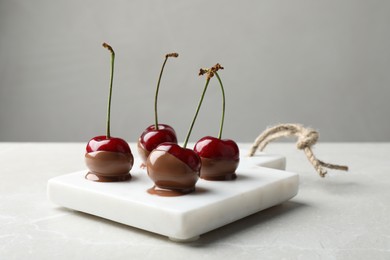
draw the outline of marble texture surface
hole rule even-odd
[[[86,214],[59,207],[48,201],[46,194],[47,181],[53,177],[84,169],[84,143],[0,143],[0,259],[178,259],[233,259],[390,259],[390,143],[319,143],[314,150],[317,156],[324,161],[350,165],[350,171],[346,173],[333,171],[324,179],[320,178],[308,162],[302,151],[298,151],[292,143],[270,144],[266,152],[284,155],[287,159],[287,170],[300,174],[300,186],[298,195],[291,200],[278,206],[265,210],[205,234],[199,240],[189,243],[173,243],[162,236]]]
[[[177,242],[185,242],[197,240],[200,235],[265,209],[282,203],[294,197],[298,193],[299,179],[297,174],[285,171],[285,158],[262,153],[251,157],[246,156],[248,150],[240,150],[241,157],[239,166],[237,170],[237,179],[233,181],[207,181],[200,178],[197,183],[195,192],[184,196],[170,197],[163,197],[152,195],[147,192],[154,184],[147,175],[146,169],[140,169],[141,161],[135,153],[134,165],[131,171],[132,179],[124,182],[104,183],[89,181],[84,178],[88,170],[67,174],[53,178],[48,181],[48,198],[55,204],[71,209],[87,213],[117,222],[166,236]],[[273,163],[279,170],[261,167]]]

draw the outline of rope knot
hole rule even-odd
[[[296,146],[299,149],[304,151],[308,159],[313,166],[322,178],[326,176],[327,172],[324,168],[334,169],[346,171],[348,170],[348,166],[338,165],[323,162],[315,157],[312,151],[312,146],[317,142],[319,138],[319,134],[316,130],[309,128],[305,128],[299,124],[281,124],[267,129],[259,135],[250,149],[249,156],[253,156],[258,148],[261,152],[265,148],[268,143],[276,139],[284,137],[295,136],[298,138]]]
[[[308,128],[303,128],[302,131],[297,133],[298,135],[298,139],[296,145],[298,149],[302,150],[309,147],[313,146],[318,140],[319,138],[319,134],[316,130]]]

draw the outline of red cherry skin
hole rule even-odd
[[[177,139],[175,130],[170,126],[165,124],[158,124],[158,131],[155,126],[156,125],[151,125],[144,130],[139,139],[139,142],[144,149],[150,152],[156,148],[159,144],[166,142],[177,143]]]
[[[105,136],[97,136],[95,137],[94,137],[87,143],[86,150],[87,153],[98,151],[120,152],[121,153],[130,153],[131,155],[131,150],[127,142],[124,140],[120,138],[112,137],[108,138]]]
[[[200,157],[207,158],[216,159],[235,160],[239,160],[239,149],[237,144],[233,140],[227,139],[219,139],[215,137],[207,136],[200,139],[195,145],[194,150]]]
[[[138,152],[143,162],[145,163],[151,151],[153,151],[158,145],[162,143],[167,142],[177,143],[177,139],[176,134],[174,130],[171,126],[164,124],[158,124],[159,128],[157,131],[154,124],[146,128],[140,137],[137,144]]]

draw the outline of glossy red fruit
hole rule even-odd
[[[239,159],[239,149],[237,144],[233,140],[227,139],[219,139],[215,137],[207,136],[199,140],[195,145],[194,150],[200,157],[218,159],[236,160]]]
[[[125,181],[131,178],[130,171],[134,163],[134,159],[129,146],[127,142],[120,138],[101,136],[96,136],[89,141],[86,148],[85,161],[90,171],[86,176],[86,179],[94,181],[107,182]]]
[[[106,43],[102,43],[103,47],[109,50],[111,54],[111,72],[109,94],[107,112],[106,131],[106,135],[102,136],[97,136],[93,138],[87,143],[85,157],[85,161],[89,171],[85,177],[87,179],[92,181],[109,182],[124,181],[131,178],[130,171],[133,165],[134,159],[129,146],[127,142],[120,138],[115,138],[110,135],[110,120],[111,102],[113,83],[114,67],[115,53],[112,47]]]
[[[103,136],[98,136],[94,137],[87,143],[86,152],[105,151],[115,152],[126,153],[131,153],[130,147],[126,141],[120,138],[113,137],[107,138],[106,136],[102,135]]]
[[[174,143],[163,143],[151,152],[146,163],[148,175],[154,182],[156,187],[163,189],[178,192],[176,195],[186,194],[195,190],[195,185],[199,177],[201,166],[201,161],[198,155],[193,150],[181,147]]]
[[[195,145],[194,150],[199,156],[202,162],[202,167],[200,177],[207,180],[229,180],[237,178],[235,172],[238,166],[239,162],[239,149],[237,144],[233,140],[227,139],[220,139],[210,136],[206,136],[198,141]]]
[[[138,146],[138,151],[140,155],[143,162],[145,162],[151,151],[152,151],[160,144],[165,142],[169,142],[177,144],[177,139],[175,130],[171,126],[164,124],[158,124],[158,131],[155,126],[156,125],[152,125],[146,128],[139,138],[137,148]]]

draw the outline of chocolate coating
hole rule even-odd
[[[86,164],[90,171],[86,176],[86,179],[94,181],[103,182],[108,182],[123,181],[127,180],[131,178],[130,171],[134,163],[134,159],[131,153],[110,152],[104,151],[96,151],[96,152],[85,153],[85,160]]]
[[[235,172],[239,164],[239,159],[234,160],[214,159],[207,158],[201,157],[202,165],[201,169],[200,176],[202,179],[214,181],[223,180],[231,180],[236,179],[237,176]]]
[[[139,140],[137,143],[137,147],[138,153],[139,155],[142,160],[142,162],[146,162],[148,157],[151,152],[145,149],[140,142]]]
[[[154,150],[147,159],[147,170],[149,177],[153,180],[155,184],[158,188],[163,189],[176,191],[179,193],[176,195],[181,195],[195,190],[195,185],[199,178],[199,171],[195,171],[183,162],[174,156],[169,153],[165,151]],[[157,192],[152,194],[164,195]]]

